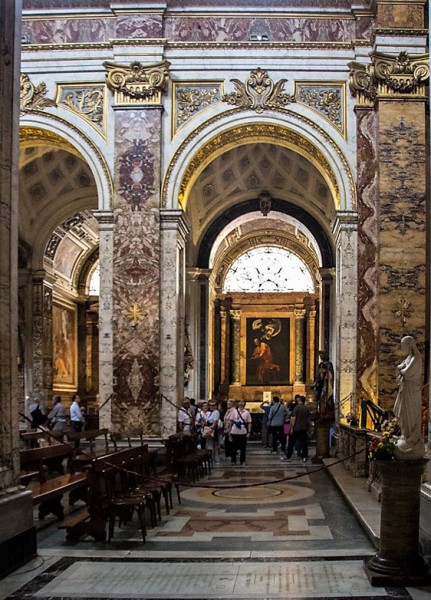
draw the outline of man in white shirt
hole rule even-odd
[[[231,423],[230,438],[233,446],[232,451],[232,464],[236,464],[238,449],[240,454],[240,465],[246,465],[246,447],[247,441],[250,437],[252,420],[249,411],[245,409],[246,402],[240,399],[238,408],[231,413],[230,418]]]
[[[70,409],[70,417],[71,425],[72,429],[76,432],[81,432],[84,419],[80,407],[80,398],[78,394],[74,394],[72,398],[72,403]],[[79,439],[75,443],[75,447],[78,448],[79,446]]]
[[[190,408],[190,398],[185,397],[179,410],[177,416],[178,430],[179,432],[188,433],[190,436],[193,424],[193,417],[192,412]]]

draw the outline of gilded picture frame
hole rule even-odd
[[[52,311],[53,360],[53,388],[57,391],[73,391],[77,389],[77,308],[72,306],[66,305],[54,301]]]
[[[268,318],[252,317],[246,319],[246,385],[260,386],[277,385],[290,385],[290,380],[290,318]]]

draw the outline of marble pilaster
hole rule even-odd
[[[321,268],[319,271],[321,279],[321,304],[319,314],[319,346],[318,350],[330,351],[330,343],[332,327],[332,323],[331,306],[333,306],[333,301],[335,297],[334,289],[335,285],[335,269],[329,268]]]
[[[240,385],[240,337],[241,331],[240,327],[241,323],[241,310],[231,310],[230,313],[232,329],[232,338],[231,342],[232,346],[232,353],[231,357],[232,367],[231,383],[235,385]]]
[[[357,329],[357,221],[356,213],[343,213],[339,212],[334,227],[334,234],[336,242],[337,254],[336,309],[336,336],[337,342],[335,376],[335,397],[340,403],[355,393],[356,385]]]
[[[307,347],[306,370],[306,382],[310,384],[314,383],[315,377],[315,363],[316,359],[315,336],[315,327],[317,311],[313,310],[308,310],[306,317],[306,331]]]
[[[99,317],[99,427],[111,428],[111,404],[113,392],[113,377],[112,373],[113,363],[113,245],[114,216],[112,211],[94,211],[99,223],[99,251],[100,273]]]
[[[357,370],[357,398],[364,397],[377,403],[378,379],[377,367],[378,355],[378,301],[378,244],[379,226],[378,203],[378,176],[377,135],[377,114],[370,106],[358,106],[355,110],[357,119],[358,173],[357,193],[358,215],[358,280],[360,284],[358,288],[358,347]]]
[[[43,393],[46,399],[52,394],[53,378],[53,367],[52,363],[53,351],[52,328],[52,313],[53,293],[52,279],[47,275],[45,271],[37,271],[33,277],[32,314],[33,336],[33,391],[37,393]]]
[[[184,364],[185,352],[184,321],[185,270],[184,251],[186,239],[189,229],[185,214],[180,210],[162,210],[160,214],[161,222],[161,262],[163,269],[161,273],[160,286],[160,388],[161,399],[160,432],[163,438],[176,432],[177,409],[184,397]]]
[[[303,309],[295,309],[294,313],[295,315],[295,383],[304,383],[304,327],[306,311]]]

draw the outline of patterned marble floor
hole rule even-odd
[[[288,464],[281,463],[280,458],[257,445],[250,444],[246,467],[232,467],[226,460],[198,485],[182,489],[182,502],[155,528],[150,530],[144,546],[135,522],[116,530],[111,546],[88,538],[73,545],[68,544],[54,522],[40,526],[38,533],[39,558],[0,582],[0,600],[29,598],[48,599],[165,599],[236,599],[377,598],[402,598],[418,600],[431,600],[431,589],[390,589],[371,587],[363,569],[364,560],[374,555],[375,549],[363,532],[324,468],[309,463],[305,465],[298,460]]]

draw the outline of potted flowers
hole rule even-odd
[[[395,455],[394,453],[399,436],[395,434],[399,431],[398,424],[395,418],[393,421],[388,422],[380,436],[372,436],[368,446],[368,458],[371,460],[395,460]]]

